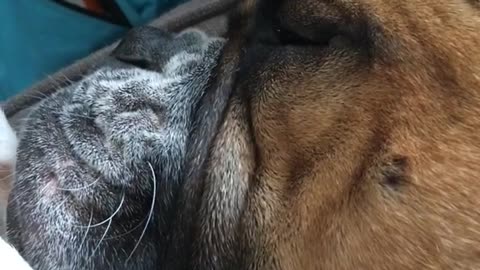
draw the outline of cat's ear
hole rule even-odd
[[[13,180],[15,168],[17,147],[18,143],[17,138],[14,131],[10,125],[3,111],[0,108],[0,207],[5,207],[11,187],[11,183]],[[0,217],[1,222],[2,217]]]
[[[15,249],[7,243],[0,237],[0,261],[3,269],[27,270],[32,270],[32,269]]]

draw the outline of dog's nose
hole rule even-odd
[[[112,52],[111,55],[118,60],[142,68],[152,68],[162,58],[162,52],[161,48],[165,46],[165,44],[169,44],[173,37],[171,34],[156,28],[147,26],[131,29]]]

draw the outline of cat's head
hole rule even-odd
[[[165,250],[170,223],[175,211],[173,202],[181,186],[188,138],[195,126],[194,116],[212,78],[212,71],[216,65],[224,40],[195,30],[190,30],[174,35],[146,26],[131,32],[103,63],[80,81],[59,91],[36,106],[25,122],[18,151],[17,179],[9,202],[9,237],[22,254],[35,268],[44,269],[108,267],[115,261],[125,262],[126,269],[143,269],[158,262],[158,254]],[[46,250],[45,241],[59,248]],[[131,42],[139,39],[149,42]]]

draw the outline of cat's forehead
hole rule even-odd
[[[186,30],[177,34],[171,34],[155,28],[149,27],[140,27],[132,30],[123,38],[116,48],[112,51],[111,56],[118,60],[148,69],[159,70],[163,68],[174,58],[181,59],[183,54],[183,58],[193,55],[203,54],[212,43],[224,41],[217,37],[210,37],[204,32],[193,29]]]

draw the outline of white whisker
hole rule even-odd
[[[95,181],[87,185],[82,187],[69,189],[65,188],[56,188],[57,190],[64,191],[78,191],[86,189],[96,184],[100,179],[100,177],[98,177]]]
[[[82,239],[81,243],[78,249],[80,253],[81,251],[81,247],[82,249],[83,245],[85,242],[90,229],[91,224],[93,220],[93,209],[92,207],[90,215],[90,219],[85,233]]]
[[[139,228],[147,218],[146,216],[145,218],[140,221],[135,227],[128,231],[127,232],[115,235],[114,235],[110,237],[105,238],[104,240],[112,240],[117,239],[132,233],[133,232]]]
[[[119,207],[108,219],[103,222],[99,223],[95,225],[87,226],[90,228],[92,228],[98,226],[107,221],[108,221],[107,227],[101,238],[99,242],[95,248],[92,252],[90,259],[91,259],[97,250],[100,246],[108,232],[111,226],[112,222],[112,221],[115,216],[120,210],[120,209],[123,204],[125,197],[125,192],[123,192],[122,200]]]
[[[89,257],[92,258],[95,253],[98,249],[103,241],[111,226],[112,220],[113,219],[109,219],[107,227],[102,236],[99,242],[95,248],[92,252],[91,256]]]
[[[56,106],[61,106],[61,104],[56,100],[51,98],[51,97],[54,93],[47,94],[40,92],[42,91],[38,91],[30,94],[22,94],[26,97],[29,97],[38,100],[37,104],[43,101],[48,99],[50,101],[54,102]]]
[[[152,217],[155,205],[156,195],[156,178],[155,173],[153,167],[149,161],[148,164],[150,168],[152,173],[153,191],[151,207],[148,216],[145,226],[135,246],[126,261],[126,263],[129,261],[138,247],[141,241],[145,234]]]
[[[89,226],[90,228],[94,228],[102,225],[106,223],[110,220],[120,211],[125,199],[125,192],[124,192],[120,203],[118,207],[112,215],[103,221],[99,223]],[[80,227],[84,228],[87,226],[80,225],[75,227]]]
[[[43,194],[46,189],[47,189],[52,182],[53,181],[49,181],[40,191],[40,194]]]
[[[14,172],[2,178],[0,178],[0,182],[7,180],[11,180],[9,179],[17,173]],[[0,172],[2,172],[1,169]],[[5,171],[7,171],[6,169]]]
[[[57,210],[58,210],[70,199],[68,198],[65,199],[52,210],[51,212],[57,212]]]

